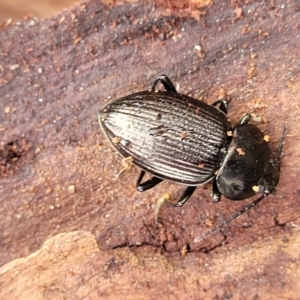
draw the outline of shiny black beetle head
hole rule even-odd
[[[260,180],[263,176],[271,153],[270,147],[264,138],[264,134],[255,125],[246,123],[247,124],[238,124],[233,130],[232,140],[229,145],[227,152],[216,177],[217,186],[220,193],[229,199],[234,200],[241,200],[253,196]]]

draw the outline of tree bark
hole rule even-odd
[[[77,282],[75,287],[85,289],[86,293],[78,293],[78,298],[113,298],[116,293],[127,291],[127,299],[163,297],[174,299],[231,297],[235,299],[259,297],[265,299],[274,297],[274,291],[282,298],[296,299],[299,293],[296,281],[299,268],[298,225],[300,190],[299,144],[298,135],[300,131],[299,113],[300,7],[297,0],[286,2],[251,1],[245,4],[216,1],[209,6],[197,8],[194,4],[185,9],[167,9],[149,2],[133,3],[109,7],[95,0],[84,2],[49,19],[40,20],[29,17],[15,24],[2,27],[0,34],[0,249],[0,265],[35,252],[48,238],[59,235],[46,242],[56,244],[58,238],[66,258],[72,250],[66,247],[69,238],[75,249],[91,241],[84,238],[88,233],[71,233],[79,230],[90,231],[95,237],[100,250],[93,244],[97,259],[89,256],[78,260],[89,281],[97,268],[109,268],[95,278],[92,286],[83,281]],[[197,188],[193,196],[183,208],[175,208],[165,205],[159,210],[159,225],[155,224],[154,215],[156,203],[163,193],[170,192],[175,200],[185,187],[165,182],[147,192],[139,193],[134,189],[139,170],[126,171],[119,179],[115,176],[121,168],[121,159],[111,148],[99,128],[97,117],[99,109],[109,100],[149,88],[158,74],[168,74],[179,91],[212,104],[223,93],[230,95],[229,118],[234,125],[246,113],[252,113],[254,122],[270,137],[270,143],[275,156],[283,124],[287,127],[283,151],[281,176],[276,195],[272,195],[228,226],[200,243],[194,243],[194,238],[224,220],[252,200],[236,202],[223,198],[217,205],[211,202],[210,185]],[[12,264],[0,268],[2,295],[11,296],[14,276]],[[51,287],[69,299],[66,280],[63,288],[53,281]],[[33,262],[32,272],[39,273],[38,263],[30,256],[24,260]],[[67,269],[67,259],[61,271]],[[56,276],[66,277],[63,271]]]

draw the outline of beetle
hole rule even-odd
[[[253,206],[270,193],[274,193],[279,180],[281,145],[279,155],[275,160],[270,158],[271,151],[264,135],[259,128],[249,122],[251,118],[249,114],[245,115],[237,125],[233,127],[227,117],[228,100],[224,99],[218,100],[211,105],[183,94],[178,93],[170,79],[165,75],[160,75],[155,80],[151,90],[134,93],[110,102],[101,109],[98,116],[100,127],[111,144],[120,155],[131,160],[133,164],[142,169],[138,178],[136,185],[137,190],[141,192],[150,189],[165,180],[181,183],[187,186],[185,190],[175,205],[180,207],[190,198],[197,186],[212,181],[212,188],[213,200],[217,203],[222,195],[231,200],[241,200],[251,197],[257,192],[263,193]],[[156,90],[157,85],[160,81],[164,87],[164,91]],[[145,172],[152,174],[151,178],[143,182]]]

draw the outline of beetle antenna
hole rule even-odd
[[[265,193],[257,199],[255,200],[251,203],[245,206],[240,210],[227,219],[223,222],[206,232],[199,236],[194,239],[194,242],[197,243],[204,239],[206,239],[205,238],[229,223],[233,220],[241,215],[255,206],[266,197],[270,194],[269,193]]]
[[[277,156],[277,160],[279,161],[281,157],[283,145],[284,135],[285,135],[286,127],[287,126],[283,125],[282,132],[279,144]]]

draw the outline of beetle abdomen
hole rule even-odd
[[[99,119],[101,127],[114,147],[122,156],[127,157],[131,156],[134,164],[160,178],[191,185],[197,185],[212,179],[223,157],[222,148],[226,147],[228,138],[227,133],[230,127],[225,114],[216,108],[205,103],[187,96],[172,92],[156,92],[144,91],[121,98],[109,103],[99,112]]]

